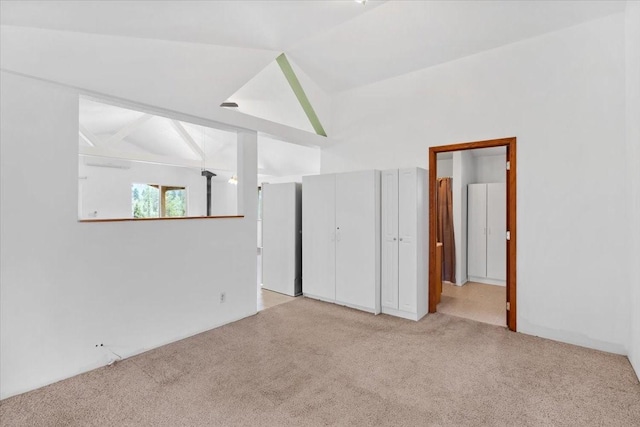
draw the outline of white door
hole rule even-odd
[[[468,262],[468,275],[478,277],[486,277],[487,251],[486,227],[487,219],[487,184],[470,184],[468,187],[468,239],[467,246],[468,254],[467,258]]]
[[[289,295],[295,296],[296,262],[296,183],[285,183],[283,184],[264,184],[262,188],[263,241],[262,258],[262,280],[263,288]]]
[[[506,280],[506,184],[502,183],[496,183],[494,184],[487,184],[487,270],[486,277],[491,279],[502,280]]]
[[[310,296],[322,298],[331,301],[335,300],[335,259],[336,255],[335,246],[335,197],[336,177],[332,174],[303,177],[303,188],[304,192],[302,203],[303,231],[303,293]]]
[[[410,312],[416,313],[417,304],[417,205],[417,195],[416,191],[417,179],[417,172],[415,168],[413,169],[402,169],[399,173],[399,266],[399,310]]]
[[[376,248],[376,224],[376,187],[375,179],[376,175],[373,170],[372,171],[336,174],[336,301],[359,308],[376,309],[376,291],[381,292],[376,287]]]
[[[391,308],[398,309],[398,169],[393,170],[383,171],[381,176],[382,182],[381,214],[382,226],[382,259],[381,272],[382,306]]]

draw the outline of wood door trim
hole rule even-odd
[[[510,240],[506,240],[507,250],[506,277],[507,275],[506,291],[507,297],[506,302],[510,304],[510,309],[506,311],[507,327],[513,331],[517,331],[517,319],[516,315],[517,305],[516,282],[517,275],[516,264],[517,255],[516,204],[516,137],[497,139],[429,147],[429,313],[437,312],[436,267],[435,256],[437,239],[436,226],[436,196],[437,174],[437,153],[506,146],[506,158],[510,165],[510,170],[506,171],[506,187],[507,199],[506,203],[507,215],[506,227],[510,234]]]

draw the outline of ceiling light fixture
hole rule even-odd
[[[353,0],[357,3],[364,5],[366,4],[367,0]]]
[[[237,108],[239,107],[237,103],[235,102],[224,102],[219,106],[222,107]]]
[[[239,184],[238,183],[238,179],[236,175],[233,175],[228,181],[228,183],[235,185]]]

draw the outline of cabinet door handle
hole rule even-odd
[[[398,239],[395,237],[394,236],[393,241],[396,241]]]
[[[399,238],[400,241],[404,241],[403,240],[402,236],[401,238]]]

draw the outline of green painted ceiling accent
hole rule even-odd
[[[276,60],[289,84],[303,109],[316,133],[322,136],[327,136],[319,120],[295,73],[284,53],[283,53],[277,57]]]

